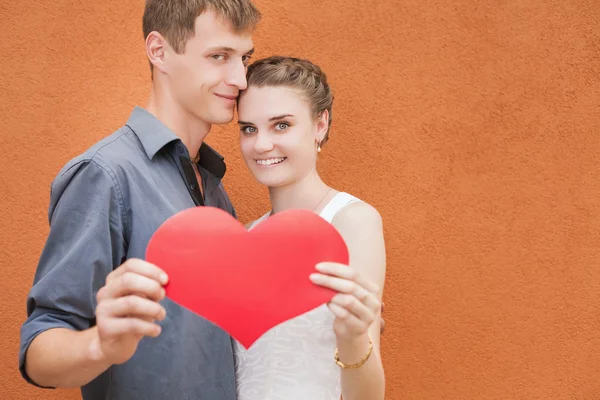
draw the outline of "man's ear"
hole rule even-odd
[[[146,51],[148,59],[155,69],[162,72],[166,72],[166,55],[171,49],[168,43],[165,39],[159,32],[153,31],[147,36],[146,41]]]
[[[324,110],[317,119],[316,132],[317,139],[319,143],[323,140],[328,131],[329,127],[329,112],[328,110]]]

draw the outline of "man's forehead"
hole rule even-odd
[[[231,23],[226,19],[216,14],[212,11],[208,11],[197,17],[195,24],[195,33],[194,37],[198,42],[202,42],[205,47],[226,49],[230,51],[242,52],[245,53],[253,49],[252,32],[235,32]]]
[[[204,48],[214,51],[220,51],[245,54],[250,52],[254,53],[254,45],[251,36],[247,35],[240,35],[232,33],[197,32],[196,33],[193,41],[199,44]]]

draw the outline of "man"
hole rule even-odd
[[[227,334],[165,298],[163,287],[167,279],[158,267],[142,261],[148,241],[156,229],[168,218],[181,210],[203,204],[222,208],[236,215],[220,181],[226,171],[223,159],[203,142],[212,125],[231,121],[238,92],[246,88],[246,66],[253,51],[252,33],[261,16],[250,0],[147,0],[143,20],[146,48],[153,76],[152,90],[146,109],[135,107],[126,125],[67,163],[59,173],[52,185],[49,213],[50,230],[27,302],[28,317],[21,329],[20,369],[26,381],[41,387],[81,387],[83,399],[192,399],[235,400],[235,375],[231,339]]]

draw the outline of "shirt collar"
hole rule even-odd
[[[138,137],[149,159],[152,159],[163,147],[172,142],[178,141],[182,146],[183,144],[178,136],[151,113],[140,107],[135,107],[132,112],[126,124]],[[225,175],[226,167],[223,157],[208,145],[203,142],[200,148],[200,160],[199,165],[220,179]]]

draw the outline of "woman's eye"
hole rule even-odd
[[[284,122],[281,122],[276,125],[277,130],[286,130],[289,126],[290,125]]]
[[[254,133],[256,132],[256,128],[249,126],[245,126],[247,127],[242,127],[242,132],[248,134]]]

